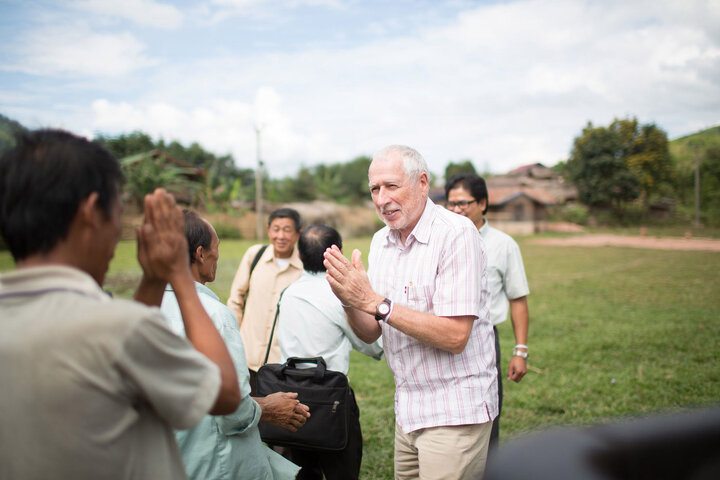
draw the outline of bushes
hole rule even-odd
[[[579,204],[567,204],[553,208],[550,213],[550,220],[555,221],[569,222],[574,224],[587,225],[589,218],[589,209],[585,205]]]

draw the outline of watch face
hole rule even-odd
[[[390,306],[389,305],[385,303],[382,303],[377,306],[378,313],[383,316],[388,314],[390,310]]]

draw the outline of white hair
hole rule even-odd
[[[378,150],[373,156],[373,161],[378,160],[385,160],[393,153],[397,153],[401,158],[403,162],[403,168],[406,174],[413,182],[417,181],[422,173],[428,173],[427,165],[425,160],[419,152],[409,146],[401,145],[391,145]]]

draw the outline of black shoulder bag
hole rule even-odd
[[[259,428],[262,440],[270,444],[320,451],[341,451],[347,446],[349,418],[349,406],[352,393],[346,375],[341,372],[327,370],[325,360],[321,357],[312,357],[306,358],[292,357],[282,364],[264,364],[257,372],[257,392],[260,397],[279,392],[297,392],[299,401],[309,407],[311,416],[304,425],[295,432],[266,423],[260,423]],[[266,363],[280,308],[279,300],[265,359]],[[313,368],[298,368],[298,364],[314,364]]]

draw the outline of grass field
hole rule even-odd
[[[529,373],[520,384],[506,383],[501,435],[502,443],[547,426],[597,423],[642,414],[673,411],[720,403],[720,253],[668,251],[605,247],[595,248],[539,246],[528,243],[520,238],[531,291],[529,302],[531,316]],[[349,374],[359,402],[365,443],[362,476],[366,479],[392,479],[393,431],[393,378],[384,361],[377,362],[354,352]],[[118,295],[130,296],[139,276],[131,241],[119,245],[106,285]],[[221,255],[217,280],[209,286],[225,301],[237,265],[250,242],[226,241],[219,246]],[[505,369],[513,341],[511,325],[507,321],[499,327]],[[369,238],[348,240],[345,249],[347,255],[355,246],[367,254]],[[12,264],[6,252],[0,252],[0,269],[12,268]]]

